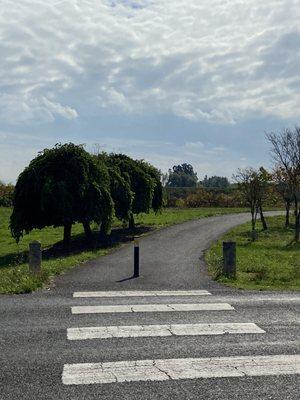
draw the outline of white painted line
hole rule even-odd
[[[75,306],[71,308],[73,314],[79,314],[102,313],[123,313],[146,312],[161,312],[184,311],[217,311],[234,310],[234,307],[227,303],[198,303],[196,304],[148,304],[126,305],[83,306]]]
[[[79,292],[74,292],[73,297],[77,298],[106,297],[145,297],[174,296],[197,296],[210,295],[212,294],[205,290],[190,290],[182,291],[184,290],[170,291],[165,290],[163,291],[101,291]]]
[[[101,363],[68,364],[64,366],[62,377],[63,384],[67,385],[98,384],[145,381],[157,381],[187,379],[232,377],[257,376],[284,375],[293,375],[299,373],[300,355],[274,355],[272,356],[249,356],[206,358],[166,359],[109,362]]]
[[[212,323],[210,324],[181,324],[159,325],[142,325],[120,326],[83,327],[79,328],[69,328],[67,331],[67,336],[69,340],[104,339],[113,338],[153,337],[176,336],[221,335],[226,334],[248,334],[265,333],[265,331],[253,323]]]

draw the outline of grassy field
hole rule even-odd
[[[122,222],[115,220],[111,246],[105,247],[97,242],[96,226],[95,225],[94,241],[93,245],[87,245],[83,233],[82,225],[78,224],[73,226],[72,235],[72,245],[69,253],[65,254],[61,247],[61,243],[63,232],[63,228],[46,228],[42,230],[34,230],[29,235],[25,235],[18,245],[15,242],[10,235],[9,226],[9,218],[12,210],[8,208],[0,208],[0,293],[23,293],[30,292],[37,289],[50,282],[53,276],[60,274],[76,265],[101,256],[105,255],[115,247],[132,239],[133,233],[126,229],[122,229]],[[158,214],[153,213],[147,214],[142,214],[136,217],[137,228],[135,234],[144,234],[152,230],[161,228],[194,219],[218,215],[241,212],[245,209],[216,208],[198,208],[196,209],[167,209]],[[30,274],[27,263],[28,254],[27,251],[29,242],[33,240],[37,240],[41,241],[43,248],[43,271],[41,276],[37,277]]]
[[[263,290],[272,289],[300,289],[300,245],[292,241],[293,237],[293,227],[288,229],[284,228],[284,217],[270,217],[267,219],[269,226],[269,230],[259,232],[259,236],[257,241],[253,242],[249,239],[250,231],[250,223],[247,223],[232,230],[223,236],[206,254],[206,258],[211,275],[217,280],[221,282],[238,288]],[[221,275],[222,261],[222,241],[231,239],[237,242],[237,276],[236,280],[227,279]]]

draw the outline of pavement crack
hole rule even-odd
[[[173,380],[173,379],[169,374],[169,373],[158,366],[154,360],[153,365],[158,371],[159,371],[167,376],[169,380]]]
[[[244,375],[242,376],[247,376],[247,375],[244,371],[239,368],[241,367],[236,366],[232,367],[238,372],[242,374]]]
[[[169,332],[171,332],[169,333],[173,336],[177,336],[176,335],[172,330],[172,327],[170,326],[165,329]]]
[[[117,375],[111,371],[112,376],[115,380],[116,383],[120,382],[119,381]]]
[[[176,309],[170,305],[168,304],[167,303],[167,307],[173,310],[174,311],[176,311]]]

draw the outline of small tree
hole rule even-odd
[[[10,225],[12,234],[18,243],[24,232],[28,233],[35,228],[41,229],[47,226],[64,226],[64,245],[68,248],[70,243],[72,223],[80,222],[84,225],[86,234],[90,235],[89,225],[91,221],[99,222],[112,215],[113,205],[109,190],[108,170],[104,166],[100,167],[96,165],[91,155],[81,147],[71,143],[63,145],[57,144],[53,149],[46,149],[38,155],[20,175],[16,184],[12,215]]]
[[[250,208],[251,216],[251,220],[252,232],[251,234],[252,240],[255,240],[257,236],[256,227],[257,215],[259,211],[259,208],[262,195],[261,194],[261,185],[258,172],[251,168],[244,169],[239,169],[237,174],[234,177],[237,183],[240,190],[243,194],[245,198],[246,202]]]
[[[272,147],[272,153],[275,166],[283,171],[286,181],[286,182],[292,193],[294,205],[295,221],[295,233],[294,238],[296,242],[299,242],[300,232],[300,127],[296,127],[293,129],[285,129],[281,132],[277,133],[267,133],[266,136]]]

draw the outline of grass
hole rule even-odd
[[[254,243],[250,239],[250,223],[244,224],[235,228],[223,236],[218,242],[214,244],[206,254],[206,260],[208,264],[209,271],[215,279],[230,286],[245,289],[255,289],[259,290],[276,289],[289,290],[300,289],[300,243],[293,242],[293,227],[289,228],[284,228],[284,216],[268,217],[268,230],[259,232],[258,238]],[[233,240],[237,242],[237,275],[236,280],[225,278],[222,274],[222,241]]]
[[[9,219],[11,212],[10,208],[0,208],[0,293],[25,293],[33,291],[41,287],[50,282],[53,277],[60,274],[76,265],[80,264],[92,259],[103,256],[117,246],[132,239],[133,232],[123,229],[121,221],[115,220],[112,235],[112,242],[110,246],[103,247],[103,244],[97,242],[97,238],[96,227],[92,227],[95,229],[93,245],[88,245],[85,240],[81,224],[74,225],[72,231],[72,245],[69,253],[67,255],[63,250],[61,244],[63,233],[63,229],[49,227],[42,230],[35,230],[26,236],[17,245],[10,235],[9,226]],[[137,226],[135,234],[144,234],[152,230],[161,228],[194,219],[218,215],[241,212],[245,209],[216,208],[198,208],[196,209],[166,209],[161,213],[142,214],[136,217],[136,222]],[[43,263],[42,274],[39,276],[35,276],[30,273],[27,263],[28,255],[28,244],[33,240],[37,240],[41,241],[43,248]]]

